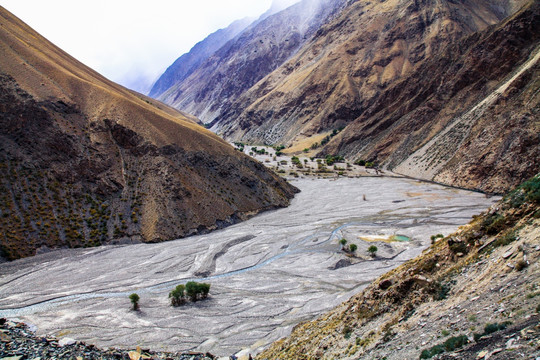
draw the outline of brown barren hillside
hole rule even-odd
[[[433,245],[416,258],[398,267],[376,280],[363,291],[333,310],[312,321],[297,325],[290,336],[276,342],[256,358],[265,360],[316,359],[385,359],[390,360],[413,359],[536,359],[540,353],[540,268],[540,174],[509,194],[501,201],[453,234],[445,237],[432,236]]]
[[[231,140],[278,144],[295,147],[298,143],[308,147],[319,142],[320,135],[339,129],[344,129],[328,143],[317,148],[320,154],[331,154],[372,161],[389,169],[417,177],[490,192],[504,192],[535,173],[539,166],[538,114],[539,92],[537,56],[539,43],[538,1],[530,1],[518,12],[524,1],[409,1],[392,0],[388,1],[354,1],[334,20],[322,26],[312,39],[292,58],[241,95],[213,124],[213,129]]]
[[[198,125],[197,121],[163,104],[117,85],[82,64],[52,44],[4,9],[0,8],[0,188],[0,243],[3,256],[11,259],[32,255],[47,248],[93,246],[105,243],[167,240],[217,228],[248,217],[262,210],[286,206],[296,190],[262,166],[236,151],[220,138]]]

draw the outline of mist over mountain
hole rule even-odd
[[[149,93],[150,97],[158,97],[169,88],[178,82],[182,81],[187,77],[204,61],[211,55],[229,41],[241,32],[255,20],[250,18],[245,18],[234,22],[226,28],[218,30],[210,35],[202,41],[198,43],[187,53],[178,58],[153,85]]]
[[[186,111],[196,116],[206,123],[211,122],[225,111],[236,98],[273,70],[277,68],[298,51],[319,28],[327,20],[337,15],[344,4],[344,0],[333,1],[325,0],[305,0],[267,17],[262,16],[263,20],[257,21],[228,43],[217,51],[203,63],[188,77],[182,81],[176,83],[158,98],[168,104]]]

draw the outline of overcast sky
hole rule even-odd
[[[270,7],[273,0],[100,0],[0,0],[0,4],[55,44],[76,58],[112,80],[132,88],[138,83],[141,91],[140,84],[152,82],[178,57],[215,30],[228,26],[233,21],[247,16],[258,17]]]

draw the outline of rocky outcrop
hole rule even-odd
[[[3,359],[15,360],[26,359],[54,358],[83,359],[119,360],[152,359],[189,360],[212,360],[217,358],[209,353],[204,354],[200,353],[186,353],[156,352],[138,347],[132,351],[120,349],[109,349],[103,350],[96,347],[94,345],[64,337],[60,339],[50,336],[44,337],[35,335],[33,326],[29,326],[23,323],[18,323],[1,318],[0,321],[0,353]]]
[[[241,95],[214,121],[212,129],[228,139],[257,143],[314,146],[319,154],[339,154],[350,158],[373,161],[386,168],[417,177],[489,192],[503,192],[534,174],[538,167],[538,79],[536,54],[538,45],[538,2],[530,2],[525,9],[510,17],[523,2],[493,1],[427,1],[351,2],[338,17],[320,28],[312,39],[292,58]],[[335,129],[344,129],[324,146],[320,146],[320,140]]]
[[[290,336],[275,343],[256,358],[264,359],[428,359],[437,354],[439,359],[506,359],[517,351],[525,358],[537,356],[540,331],[538,324],[540,308],[535,298],[540,294],[535,285],[540,279],[539,265],[540,253],[540,222],[538,208],[540,204],[540,178],[539,174],[455,233],[442,239],[432,238],[433,245],[420,256],[385,274],[360,293],[330,312],[312,321],[297,325]]]
[[[298,51],[320,27],[324,23],[338,14],[344,4],[345,0],[304,0],[298,3],[270,16],[265,16],[245,30],[241,34],[221,48],[210,57],[184,80],[175,84],[158,98],[171,106],[199,117],[203,122],[208,123],[221,116],[236,99],[265,76],[280,66]]]
[[[258,163],[238,152],[218,137],[196,124],[195,120],[164,105],[114,84],[72,58],[50,43],[4,9],[0,7],[0,113],[0,247],[2,256],[11,259],[34,255],[38,251],[61,247],[85,247],[109,243],[148,242],[168,240],[218,228],[246,218],[263,210],[286,206],[296,190]]]

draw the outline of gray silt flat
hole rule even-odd
[[[107,347],[133,348],[138,345],[156,350],[187,350],[210,351],[215,354],[228,355],[248,347],[253,354],[261,347],[285,335],[300,321],[310,319],[337,305],[359,291],[378,276],[421,253],[430,242],[430,236],[438,233],[449,234],[491,205],[497,198],[488,199],[481,194],[406,179],[386,178],[342,179],[336,180],[300,179],[292,182],[302,190],[287,208],[261,214],[245,222],[212,233],[159,244],[145,244],[62,251],[0,266],[0,316],[15,318],[37,325],[38,333],[65,336]],[[204,281],[212,284],[210,300],[177,308],[169,306],[168,293],[175,285],[190,279],[200,279],[197,274],[207,275]],[[362,241],[358,237],[393,234],[409,235],[411,242],[375,243],[379,248],[379,257],[372,261],[366,256],[366,249],[372,243]],[[348,259],[339,249],[338,240],[343,237],[358,245],[359,258],[352,261],[353,265],[331,270],[339,260]],[[130,311],[128,295],[136,291],[141,297],[141,312]]]

